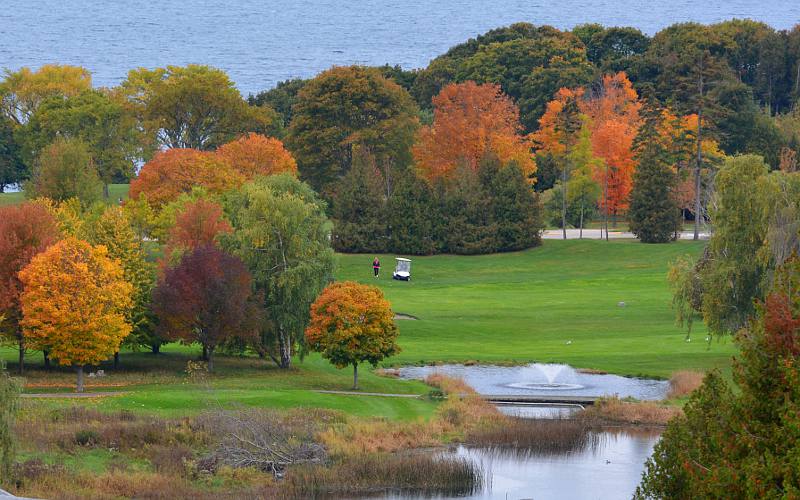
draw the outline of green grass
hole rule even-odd
[[[112,204],[117,202],[120,198],[124,199],[128,198],[129,184],[109,184],[109,196],[107,203]],[[0,206],[7,205],[12,205],[22,203],[25,199],[24,193],[20,191],[21,192],[14,192],[0,193]]]
[[[674,321],[666,275],[668,263],[681,254],[700,254],[702,243],[684,242],[662,245],[646,245],[634,241],[548,240],[539,248],[517,253],[470,257],[445,255],[413,258],[412,282],[392,281],[393,255],[380,256],[384,267],[380,279],[372,279],[371,255],[339,255],[337,280],[356,280],[382,287],[396,311],[418,317],[417,321],[399,321],[401,353],[386,361],[385,365],[474,361],[488,363],[559,362],[626,375],[666,377],[678,369],[706,370],[717,366],[727,371],[735,348],[729,340],[705,342],[706,331],[699,321],[689,343]],[[348,390],[352,382],[352,370],[337,370],[315,354],[295,363],[295,369],[285,372],[258,358],[217,357],[217,371],[208,383],[189,382],[185,374],[186,362],[199,354],[198,348],[175,345],[166,346],[159,357],[148,353],[123,353],[121,370],[114,371],[108,363],[103,366],[109,376],[101,381],[124,385],[104,389],[126,391],[124,395],[79,402],[109,410],[124,409],[174,416],[193,414],[208,408],[244,406],[330,408],[361,416],[383,416],[394,419],[412,419],[432,415],[436,404],[423,399],[411,399],[321,394],[315,390]],[[31,353],[28,392],[70,391],[75,377],[67,368],[48,373],[41,371],[41,353]],[[429,389],[421,383],[380,377],[362,368],[360,375],[361,389],[366,392],[425,394]],[[0,352],[13,371],[16,353],[8,347]],[[42,406],[72,404],[61,399],[31,402]]]
[[[682,254],[699,254],[703,243],[682,242],[665,245],[647,245],[632,241],[546,240],[542,247],[524,252],[485,256],[441,256],[414,258],[411,283],[392,281],[393,256],[382,256],[383,271],[379,280],[371,278],[371,255],[340,255],[339,280],[352,279],[381,285],[396,311],[416,316],[419,321],[399,321],[403,352],[391,360],[397,364],[448,361],[511,362],[559,362],[621,374],[667,377],[677,369],[704,369],[727,366],[734,349],[729,341],[705,343],[706,331],[700,323],[688,343],[684,332],[675,325],[666,275],[669,262]]]

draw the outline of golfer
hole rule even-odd
[[[374,273],[374,278],[378,278],[379,273],[380,269],[380,263],[379,258],[375,257],[372,263],[372,265]]]

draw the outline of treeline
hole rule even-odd
[[[117,88],[93,90],[89,73],[81,68],[56,66],[8,71],[0,86],[0,187],[21,182],[27,194],[62,200],[78,196],[86,205],[107,194],[108,183],[131,180],[140,164],[142,182],[162,183],[152,172],[173,168],[178,192],[188,192],[194,184],[213,185],[211,191],[224,191],[229,160],[213,151],[249,133],[270,138],[277,155],[296,164],[298,175],[320,194],[334,223],[334,246],[343,251],[423,253],[478,253],[518,249],[537,244],[543,223],[583,228],[588,220],[601,216],[605,229],[626,217],[642,241],[669,241],[675,237],[684,216],[696,220],[696,233],[707,218],[716,172],[727,156],[751,153],[761,155],[772,169],[795,170],[800,142],[800,29],[777,31],[761,22],[735,20],[708,26],[691,23],[677,24],[649,37],[634,29],[583,25],[567,31],[521,23],[491,31],[450,49],[423,69],[408,71],[398,67],[335,67],[311,79],[286,81],[269,90],[244,99],[224,72],[202,65],[133,70]],[[271,161],[268,154],[253,162]]]

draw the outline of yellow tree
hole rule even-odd
[[[128,211],[119,206],[112,206],[105,209],[99,216],[89,217],[82,231],[85,240],[95,246],[102,245],[106,247],[109,257],[119,262],[123,270],[124,278],[133,286],[132,307],[129,311],[128,319],[134,334],[125,342],[132,341],[133,345],[144,345],[152,347],[160,340],[154,337],[149,309],[151,294],[155,285],[156,275],[155,265],[147,260],[143,241],[134,228]],[[114,356],[115,368],[119,361],[118,351]]]
[[[394,321],[394,315],[388,302],[379,288],[349,281],[334,283],[326,287],[311,307],[311,320],[305,332],[306,340],[309,348],[320,353],[339,369],[352,365],[354,369],[354,382],[353,389],[358,389],[358,364],[367,361],[374,366],[384,358],[398,353],[400,349],[396,342],[399,333]]]
[[[70,237],[55,244],[33,258],[28,266],[18,274],[25,288],[20,299],[23,315],[21,323],[26,340],[36,348],[48,350],[52,358],[62,365],[75,366],[77,371],[77,392],[84,390],[83,376],[84,366],[101,362],[117,352],[122,341],[131,331],[127,318],[132,302],[133,287],[125,280],[123,268],[118,262],[109,258],[107,249],[103,246],[93,247],[87,242]]]

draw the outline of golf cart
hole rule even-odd
[[[392,275],[393,279],[398,280],[409,281],[411,278],[410,272],[411,268],[411,260],[404,258],[396,258],[396,267]]]

